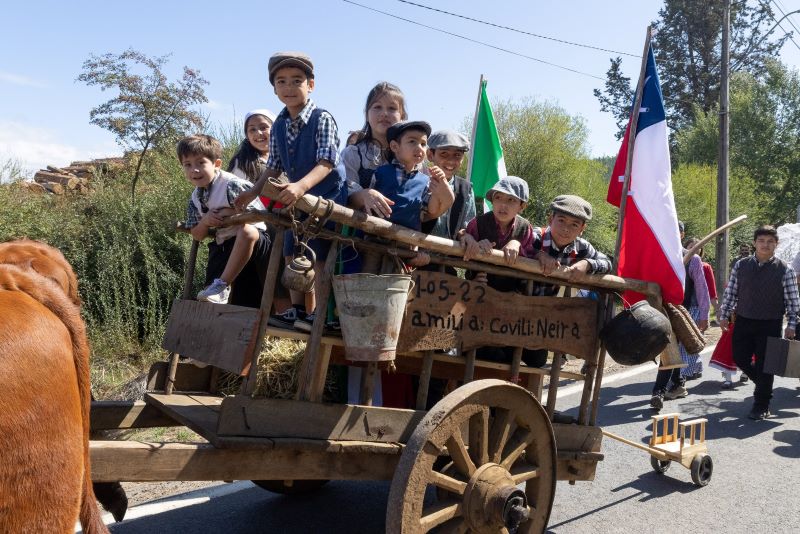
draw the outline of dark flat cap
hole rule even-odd
[[[310,57],[303,52],[289,51],[275,53],[271,56],[268,63],[268,72],[270,84],[274,84],[274,76],[278,69],[288,67],[295,67],[304,71],[309,78],[313,78],[313,63]]]
[[[393,140],[398,140],[403,133],[404,132],[410,129],[417,130],[425,132],[426,136],[430,136],[432,130],[430,124],[424,121],[400,121],[389,127],[386,134],[387,140],[389,142]]]
[[[578,218],[586,222],[592,220],[592,208],[591,204],[579,196],[573,195],[558,195],[549,206],[553,212],[558,212]]]

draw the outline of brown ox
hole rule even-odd
[[[73,532],[78,517],[86,534],[107,533],[94,499],[89,468],[89,429],[90,389],[89,352],[84,323],[81,319],[74,273],[59,251],[37,242],[22,241],[0,245],[0,433],[0,532]]]

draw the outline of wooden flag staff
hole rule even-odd
[[[652,27],[648,25],[642,59],[639,78],[637,86],[635,99],[628,131],[628,141],[626,163],[623,186],[621,195],[618,219],[617,235],[613,259],[612,270],[612,274],[617,274],[623,224],[625,214],[631,175],[632,162],[636,137],[636,132],[641,105],[648,55],[651,41],[652,31]],[[612,180],[617,179],[613,175]]]

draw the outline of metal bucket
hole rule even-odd
[[[409,291],[413,283],[409,275],[376,275],[359,273],[333,276],[333,286],[345,348],[346,359],[357,361],[383,361],[394,360],[401,326]]]

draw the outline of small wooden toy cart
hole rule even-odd
[[[673,460],[677,462],[690,470],[692,480],[697,486],[704,487],[709,483],[713,472],[713,462],[711,456],[707,453],[706,438],[706,429],[707,419],[701,418],[680,422],[678,413],[652,415],[652,435],[647,446],[626,439],[606,431],[602,434],[648,452],[651,456],[651,464],[656,473],[663,474],[668,470]]]
[[[608,294],[633,288],[659,304],[658,285],[606,275],[568,281],[565,272],[543,277],[538,262],[520,258],[513,269],[505,267],[499,250],[474,262],[463,262],[459,243],[408,230],[308,195],[299,200],[295,209],[378,236],[431,250],[433,262],[441,266],[468,267],[524,280],[529,296],[537,282],[551,282],[598,291],[600,299],[503,295],[441,272],[415,272],[416,287],[407,308],[395,370],[420,377],[415,410],[373,406],[373,378],[383,364],[370,362],[363,365],[359,404],[322,403],[325,382],[330,364],[358,365],[345,359],[342,338],[325,335],[325,313],[317,314],[310,334],[268,327],[284,234],[278,231],[267,267],[261,309],[197,302],[189,298],[198,243],[193,243],[183,298],[174,302],[164,346],[172,352],[170,360],[151,367],[144,403],[95,402],[92,408],[92,431],[184,425],[201,435],[208,443],[148,443],[125,441],[91,441],[93,479],[97,481],[248,480],[280,494],[308,492],[330,480],[392,480],[386,519],[387,532],[543,532],[547,526],[558,480],[593,481],[603,435],[595,423],[605,353],[597,335],[610,313]],[[254,398],[257,358],[266,336],[295,338],[307,342],[294,400]],[[395,245],[382,245],[319,230],[320,235],[336,240],[316,281],[318,302],[327,302],[340,242],[401,257],[414,253]],[[573,418],[555,412],[558,384],[564,379],[584,382],[580,406]],[[479,342],[515,346],[511,364],[479,360],[473,347]],[[524,346],[553,350],[553,363],[547,370],[521,364]],[[238,395],[222,396],[216,392],[219,369],[242,375],[243,383]],[[280,228],[292,224],[283,212],[249,212],[232,218],[236,222],[266,221]],[[431,378],[464,383],[428,409]],[[561,354],[570,353],[586,361],[580,373],[561,371]],[[209,364],[205,369],[179,360],[178,353]],[[544,377],[549,377],[547,402],[542,405]],[[438,498],[432,504],[424,496],[434,487]],[[457,356],[440,349],[459,346]]]

